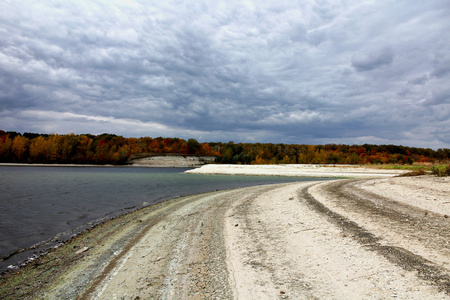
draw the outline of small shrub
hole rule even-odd
[[[402,177],[417,176],[425,175],[428,173],[423,169],[418,169],[411,171],[412,172],[404,173],[397,176]]]
[[[445,165],[443,166],[434,166],[431,168],[432,174],[437,176],[439,177],[450,176],[450,165],[445,166]]]

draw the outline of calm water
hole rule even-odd
[[[19,249],[23,249],[44,241],[42,248],[56,243],[57,238],[62,240],[87,227],[98,222],[143,206],[179,196],[223,189],[273,183],[323,179],[264,176],[239,176],[183,174],[184,168],[147,168],[125,167],[41,167],[19,166],[0,166],[0,258],[4,258]],[[32,255],[34,250],[30,250],[12,256],[0,262],[0,272],[4,271],[8,265],[14,264]]]

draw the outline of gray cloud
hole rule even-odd
[[[72,132],[110,132],[127,136],[165,136],[192,137],[207,141],[249,141],[299,143],[392,143],[436,148],[449,146],[443,111],[448,110],[448,92],[445,87],[449,80],[449,37],[448,6],[445,1],[396,3],[381,1],[370,3],[325,1],[318,3],[232,1],[222,2],[199,1],[174,3],[163,1],[82,1],[57,3],[45,0],[38,3],[23,1],[3,1],[0,5],[0,128],[6,130],[67,133]]]
[[[450,74],[450,59],[438,59],[436,63],[436,65],[434,69],[431,73],[432,78],[433,77],[440,78],[445,77]]]
[[[407,82],[410,84],[417,85],[422,85],[428,82],[429,78],[427,75],[422,75],[422,76],[415,78]]]
[[[358,71],[369,71],[384,65],[388,65],[392,63],[394,58],[394,54],[393,50],[389,47],[384,48],[380,49],[375,52],[367,54],[355,54],[352,59],[352,66]]]

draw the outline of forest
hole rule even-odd
[[[220,143],[216,142],[200,143],[194,139],[167,138],[157,137],[126,138],[112,134],[93,135],[89,134],[68,134],[64,135],[54,134],[20,133],[11,131],[7,132],[0,130],[0,163],[54,163],[77,164],[109,164],[120,165],[127,164],[130,157],[144,153],[151,154],[175,154],[216,156],[216,163],[241,164],[403,164],[424,163],[448,163],[450,159],[450,149],[445,148],[436,150],[395,145],[342,145],[338,144],[316,145],[293,144],[253,143]]]

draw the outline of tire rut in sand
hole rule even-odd
[[[370,219],[370,222],[376,222],[385,226],[405,239],[412,236],[419,242],[425,243],[427,247],[433,246],[434,250],[442,252],[448,250],[448,242],[450,238],[450,225],[439,216],[430,212],[426,213],[420,209],[396,202],[356,188],[352,184],[357,181],[339,181],[328,184],[325,188],[334,198],[334,204],[343,208],[347,211],[356,212],[362,218]],[[393,245],[386,245],[382,238],[364,228],[353,220],[331,209],[316,199],[309,191],[309,187],[299,191],[299,197],[303,199],[310,208],[327,217],[329,221],[342,229],[344,233],[351,236],[367,249],[377,252],[393,263],[408,271],[416,271],[419,278],[430,282],[440,290],[450,295],[450,279],[449,270],[404,248]],[[429,217],[425,220],[419,216]]]
[[[223,230],[224,214],[228,208],[227,203],[235,192],[230,191],[219,193],[211,197],[209,201],[203,202],[204,206],[196,212],[191,214],[186,217],[192,219],[184,221],[182,226],[185,237],[177,243],[175,251],[172,255],[168,268],[168,273],[166,285],[170,290],[163,294],[163,299],[173,299],[177,298],[182,299],[188,298],[203,299],[228,299],[232,298],[231,290],[229,286],[228,274],[225,261],[226,253],[224,245]]]
[[[184,205],[175,210],[169,211],[160,218],[157,226],[152,228],[128,249],[128,254],[111,268],[98,285],[92,288],[94,299],[109,299],[121,296],[131,299],[228,299],[232,298],[225,258],[226,254],[223,238],[223,230],[224,214],[228,207],[229,200],[237,191],[230,190],[210,193],[194,196]]]

